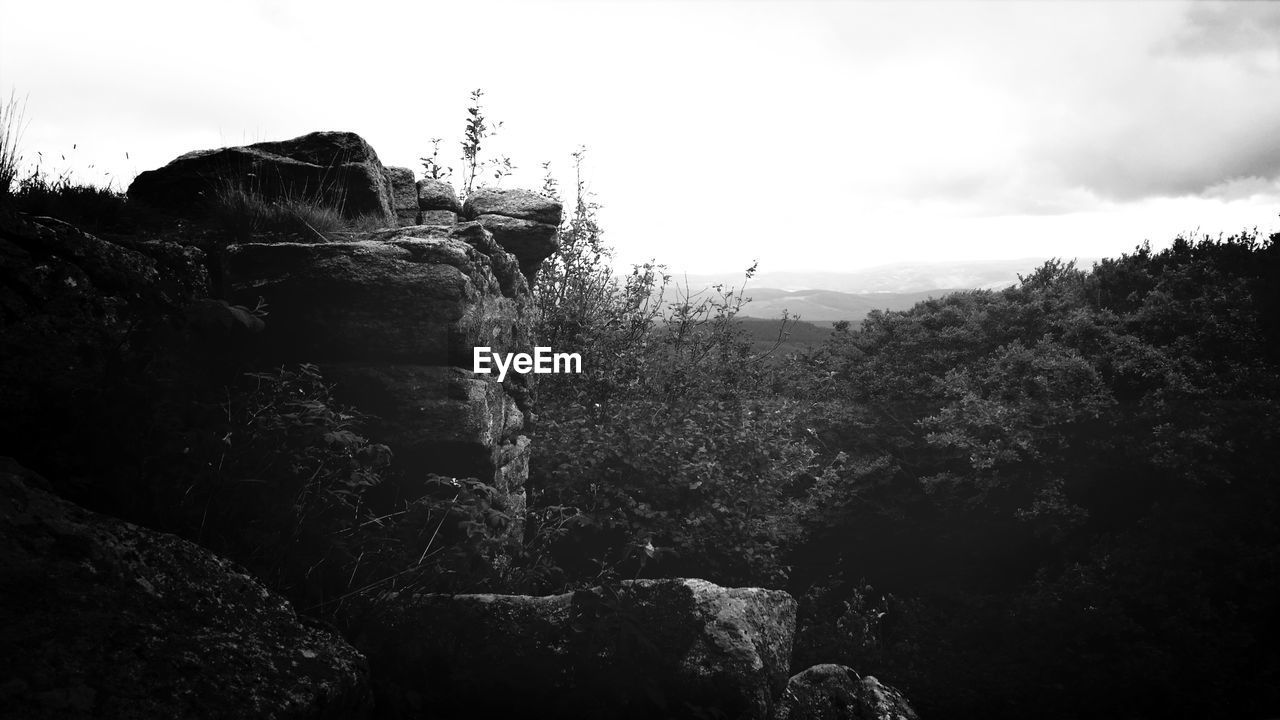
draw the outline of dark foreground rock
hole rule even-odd
[[[45,491],[39,478],[6,459],[0,463],[0,717],[29,719],[122,718],[216,718],[339,719],[368,717],[370,706],[366,665],[362,656],[333,632],[302,623],[286,601],[270,592],[235,565],[177,537],[148,530],[85,510]]]
[[[373,148],[361,136],[348,132],[314,132],[290,140],[266,142],[244,146],[190,152],[177,158],[161,168],[140,173],[128,189],[129,198],[156,207],[186,214],[202,211],[215,192],[230,184],[272,200],[283,197],[315,199],[338,209],[347,217],[373,216],[390,224],[395,224],[396,178],[382,164]]]
[[[795,623],[795,601],[785,592],[751,588],[725,588],[697,579],[633,580],[617,586],[544,597],[497,595],[419,595],[386,597],[356,622],[355,642],[370,658],[376,678],[380,706],[396,717],[617,717],[621,718],[690,717],[768,718],[786,683]]]
[[[820,664],[812,667],[792,677],[775,712],[774,720],[917,720],[917,715],[900,693],[871,676],[861,677],[849,667],[835,664]]]
[[[103,397],[120,391],[129,369],[153,360],[155,341],[187,303],[208,293],[208,279],[201,250],[162,242],[115,243],[82,231],[62,221],[0,210],[0,454],[24,453],[24,457],[43,459],[42,469],[78,467],[93,437],[86,437],[82,423],[91,425],[90,410],[104,404]]]

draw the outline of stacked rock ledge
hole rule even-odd
[[[264,357],[272,362],[318,363],[326,377],[335,382],[335,396],[371,416],[366,432],[392,447],[401,476],[421,477],[427,474],[478,478],[503,492],[497,502],[517,518],[510,531],[518,531],[531,441],[521,434],[530,411],[531,376],[510,373],[502,384],[493,375],[472,373],[475,348],[486,347],[496,353],[532,352],[530,282],[540,263],[556,246],[554,238],[561,213],[560,204],[525,191],[477,191],[466,206],[484,216],[480,221],[458,221],[458,214],[466,212],[450,185],[432,178],[414,182],[411,170],[379,166],[387,207],[400,227],[345,235],[345,241],[314,244],[287,242],[234,244],[223,253],[221,272],[227,302],[250,307],[265,303],[269,313],[260,342]],[[230,150],[272,154],[301,162],[314,160],[316,152],[303,152],[329,133],[315,133],[286,143],[266,143]],[[183,156],[167,167],[194,161]],[[376,160],[371,148],[360,157]],[[138,189],[146,195],[149,180]]]
[[[559,248],[558,228],[562,218],[562,205],[556,201],[534,192],[516,189],[481,188],[468,196],[462,210],[465,218],[477,221],[492,233],[498,244],[519,259],[521,271],[532,282],[541,263]]]

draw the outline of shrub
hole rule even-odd
[[[582,179],[582,151],[574,155],[578,173],[575,210],[562,228],[562,249],[544,266],[535,289],[538,344],[573,348],[584,356],[583,375],[548,376],[539,387],[540,420],[531,468],[531,505],[546,504],[577,509],[565,535],[554,545],[556,561],[578,582],[596,582],[616,576],[691,575],[729,584],[780,585],[789,573],[782,560],[783,549],[796,541],[801,517],[832,491],[829,469],[820,466],[797,424],[798,404],[772,393],[778,368],[767,365],[735,318],[746,300],[740,289],[718,286],[701,293],[674,287],[661,266],[645,263],[621,279],[613,277],[593,202]]]

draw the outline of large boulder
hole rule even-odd
[[[463,207],[463,215],[469,219],[475,219],[482,215],[500,215],[558,226],[562,218],[562,203],[532,191],[519,189],[480,188],[469,194]]]
[[[725,588],[697,579],[631,580],[615,586],[544,597],[491,595],[389,595],[356,620],[355,643],[369,656],[378,684],[379,704],[409,717],[475,717],[535,715],[566,718],[607,717],[696,717],[769,718],[775,701],[784,691],[795,624],[795,601],[785,592],[751,588]]]
[[[418,207],[424,211],[446,211],[458,214],[462,209],[453,186],[442,180],[427,178],[417,182]]]
[[[488,346],[499,352],[528,351],[527,290],[509,255],[496,248],[481,227],[470,224],[449,228],[420,226],[400,229],[387,240],[382,237],[327,244],[241,244],[227,249],[224,274],[231,301],[250,307],[265,300],[269,313],[263,339],[278,360],[329,363],[364,361],[471,367],[475,346]]]
[[[186,153],[161,168],[140,173],[127,189],[130,199],[161,208],[188,214],[202,214],[216,193],[229,186],[260,194],[266,201],[288,196],[313,199],[339,209],[347,218],[370,216],[394,225],[393,182],[372,147],[359,135],[349,132],[315,132],[292,139]]]
[[[819,664],[798,673],[789,680],[784,694],[775,711],[774,720],[917,720],[917,716],[900,692],[880,682],[872,676],[861,677],[849,667],[836,664]]]
[[[499,245],[518,258],[522,273],[532,282],[542,261],[554,253],[559,247],[558,227],[562,216],[562,205],[557,201],[527,190],[482,188],[469,195],[462,211],[466,218],[480,223],[491,233]]]
[[[177,537],[148,530],[87,511],[45,491],[43,482],[7,459],[0,463],[0,715],[31,720],[93,718],[216,718],[339,719],[368,717],[371,702],[365,659],[335,633],[299,619],[290,606],[235,565]]]

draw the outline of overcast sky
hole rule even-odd
[[[368,139],[386,164],[414,167],[437,136],[456,157],[470,89],[483,88],[488,116],[505,124],[487,148],[510,157],[520,171],[503,185],[539,186],[543,160],[567,176],[573,149],[588,146],[587,179],[603,206],[602,223],[623,264],[652,257],[690,273],[735,270],[759,258],[762,270],[850,270],[894,261],[1118,255],[1148,238],[1159,247],[1179,233],[1280,229],[1280,3],[818,2],[332,2],[77,2],[0,0],[0,88],[26,98],[25,156],[43,152],[46,167],[121,184],[189,150],[291,137],[315,130],[352,130]]]

